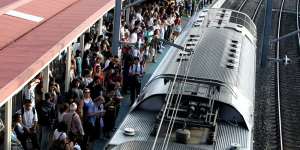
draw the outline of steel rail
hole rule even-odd
[[[297,30],[300,30],[299,23],[299,2],[300,0],[297,0],[297,5],[296,3],[297,7],[296,11],[298,12],[296,12],[297,14],[296,18],[297,22]],[[300,48],[300,35],[299,31],[297,35],[298,37],[298,45]]]
[[[261,7],[262,3],[264,0],[260,0],[257,7],[256,8],[254,13],[252,17],[250,18],[253,20],[255,20],[257,16],[259,8]]]
[[[281,113],[281,107],[280,90],[280,66],[279,62],[276,62],[276,71],[277,93],[278,112],[278,120],[279,130],[280,146],[280,150],[283,150],[283,145],[282,130]],[[283,8],[285,0],[282,0],[280,9],[278,23],[277,38],[279,38],[280,37],[281,23]],[[280,41],[277,42],[276,53],[276,59],[280,59]]]
[[[238,11],[242,11],[241,10],[244,6],[247,1],[248,0],[244,0],[238,9]]]

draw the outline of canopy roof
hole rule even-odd
[[[115,1],[113,0],[18,0],[0,0],[0,7],[0,73],[0,106],[4,104],[9,98],[18,92],[21,88],[47,65],[65,48],[74,40],[108,11],[114,7]],[[22,17],[8,15],[9,12],[25,14],[29,20]],[[30,18],[35,18],[33,17],[42,18],[40,22],[30,20]]]

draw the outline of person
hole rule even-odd
[[[79,79],[75,79],[73,82],[73,86],[71,90],[71,97],[75,99],[75,103],[76,102],[78,103],[81,99],[82,101],[83,96],[83,92],[81,88],[80,90],[80,81]]]
[[[94,72],[88,69],[85,69],[84,72],[84,76],[82,80],[82,82],[84,86],[85,87],[87,87],[92,81],[93,83],[92,73]]]
[[[76,112],[77,108],[77,104],[75,103],[71,103],[69,109],[71,110],[63,116],[63,121],[66,125],[67,123],[67,129],[70,140],[75,141],[79,143],[82,143],[83,136],[85,135],[84,131],[80,117]]]
[[[55,106],[53,102],[53,98],[50,93],[45,93],[45,99],[46,100],[42,101],[41,107],[37,109],[38,111],[40,130],[41,144],[40,142],[41,149],[48,149],[48,143],[49,139],[48,138],[52,128],[53,127],[56,115]]]
[[[105,125],[104,122],[103,118],[105,113],[105,109],[104,106],[105,100],[103,96],[100,96],[99,98],[95,100],[96,111],[101,113],[100,114],[98,117],[97,115],[96,124],[97,137],[102,137],[103,135],[103,129]]]
[[[154,63],[156,62],[155,59],[157,50],[159,47],[159,39],[160,35],[159,30],[155,30],[152,41],[151,42],[150,49],[150,53],[152,58],[152,62]]]
[[[65,114],[67,114],[67,113],[69,110],[69,104],[68,103],[64,103],[59,109],[58,115],[57,119],[58,117],[58,123],[62,122]]]
[[[53,134],[53,142],[51,146],[50,145],[50,150],[73,150],[74,145],[72,141],[68,139],[67,132],[66,134],[67,126],[64,122],[60,122],[62,123],[59,123],[57,129],[56,128]]]
[[[174,40],[178,37],[182,30],[181,26],[181,22],[180,17],[181,16],[177,15],[175,21],[174,20],[175,26],[173,36]]]
[[[27,99],[26,99],[23,106],[20,110],[17,111],[18,114],[21,114],[23,122],[25,135],[25,139],[30,138],[32,142],[33,149],[39,149],[39,146],[37,142],[37,136],[36,129],[38,118],[37,113],[35,107],[32,106],[32,101]]]
[[[186,13],[189,18],[192,14],[192,0],[186,0]]]
[[[140,48],[139,50],[138,45],[136,42],[135,46],[132,47],[131,52],[132,57],[140,57]]]
[[[12,129],[11,136],[11,150],[24,150],[22,144],[17,137],[16,132],[13,130]],[[13,129],[16,127],[13,125],[12,128]]]
[[[88,86],[89,89],[91,89],[91,96],[94,100],[95,99],[100,96],[103,96],[103,94],[105,90],[104,85],[103,87],[103,82],[102,78],[101,78],[98,76],[94,76],[94,78],[93,82],[91,82]]]
[[[82,105],[83,103],[83,110],[84,130],[86,133],[84,137],[84,141],[82,147],[83,145],[83,149],[86,149],[87,147],[88,142],[91,142],[91,148],[95,139],[96,133],[94,132],[95,130],[95,126],[96,116],[99,115],[99,112],[96,112],[95,107],[95,105],[91,97],[91,94],[90,89],[86,88],[84,90],[84,97],[81,103]]]
[[[77,77],[81,77],[82,75],[82,63],[81,52],[82,51],[78,50],[77,49],[75,57],[76,65],[76,69]]]
[[[131,101],[130,105],[132,105],[133,104],[135,99],[136,99],[138,94],[140,93],[141,85],[141,79],[144,73],[144,69],[142,65],[140,65],[139,59],[140,58],[136,57],[134,59],[134,64],[130,67],[129,71],[129,75],[130,73],[132,83],[130,89],[131,89],[130,92],[130,97]]]
[[[60,95],[61,97],[60,92],[60,88],[59,84],[55,82],[55,81],[54,79],[51,83],[50,81],[49,92],[53,97],[53,102],[56,106],[56,104],[60,104],[61,102],[63,100],[59,99],[60,97],[61,99]],[[60,101],[58,100],[62,100]]]
[[[24,98],[28,100],[31,100],[31,103],[32,107],[35,107],[35,90],[36,86],[40,83],[40,80],[38,79],[34,79],[36,80],[33,80],[29,83],[27,88],[25,88]]]
[[[20,142],[24,150],[27,150],[26,137],[24,129],[24,126],[22,120],[22,115],[20,114],[15,114],[14,119],[15,121],[14,132],[17,138]]]
[[[139,29],[135,28],[134,28],[130,36],[129,43],[130,43],[134,44],[138,42],[138,37],[137,33],[138,31],[137,30]]]

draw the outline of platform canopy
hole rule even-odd
[[[108,11],[114,7],[115,1],[113,0],[0,0],[0,73],[0,106],[1,106],[20,90],[35,76],[57,56],[64,49],[68,46]]]

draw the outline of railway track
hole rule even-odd
[[[278,121],[277,125],[278,131],[277,137],[279,141],[279,149],[283,150],[287,149],[288,150],[300,149],[300,129],[299,131],[300,118],[300,63],[298,62],[286,66],[281,63],[276,62],[276,87],[277,109]],[[282,0],[279,15],[277,29],[277,38],[283,35],[296,30],[299,29],[299,20],[297,16],[299,15],[297,10],[299,10],[299,0],[289,1],[288,2],[290,6],[286,6],[285,0]],[[299,39],[300,35],[298,34],[287,39],[276,43],[276,58],[278,59],[282,58],[286,55],[291,58],[296,58],[300,56],[299,47]],[[288,10],[296,11],[296,13],[287,13],[282,10]],[[291,5],[292,2],[295,5]]]

